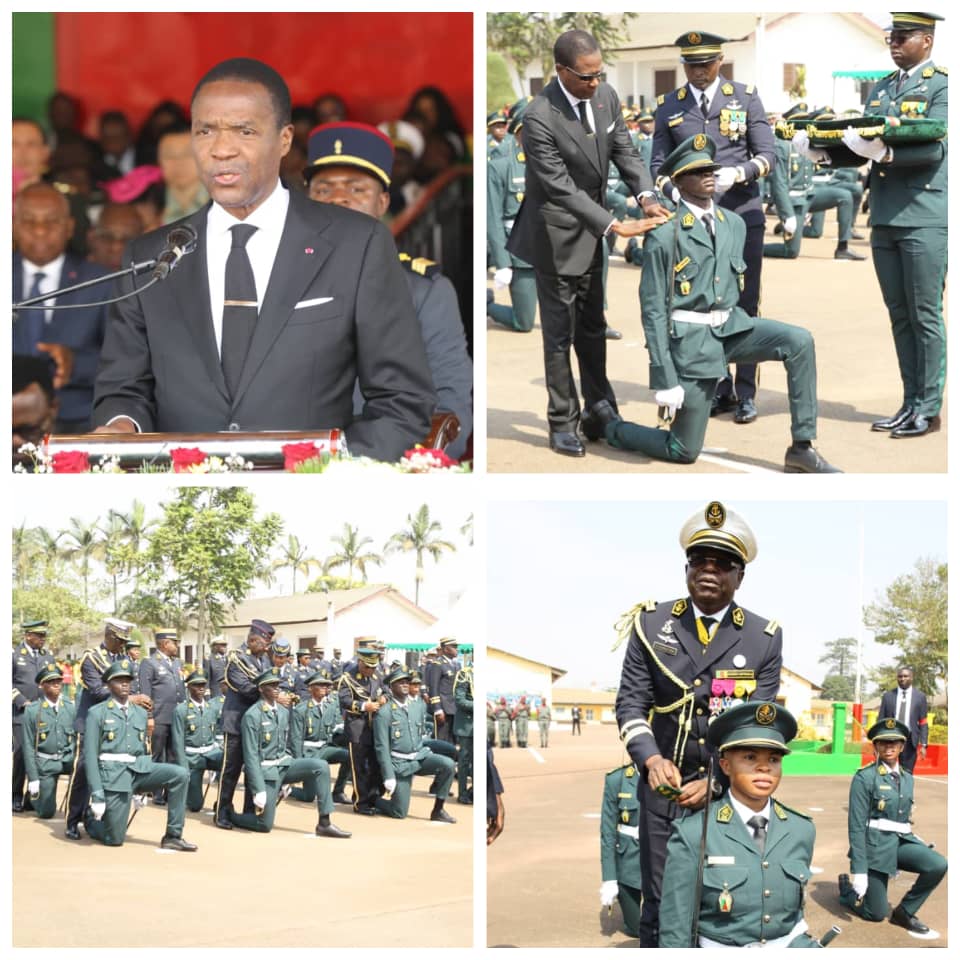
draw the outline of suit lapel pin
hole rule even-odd
[[[305,254],[310,255],[314,254],[314,248],[310,247],[306,247],[308,248],[305,248]]]

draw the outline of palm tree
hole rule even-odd
[[[344,523],[343,535],[331,537],[331,541],[340,548],[340,552],[328,558],[323,566],[325,573],[337,567],[348,565],[348,578],[352,583],[354,567],[359,571],[362,582],[367,582],[367,565],[383,565],[383,555],[369,551],[364,553],[364,547],[375,542],[369,537],[360,537],[358,527],[353,527],[348,523]]]
[[[137,500],[133,500],[129,514],[111,510],[109,514],[109,519],[117,518],[122,527],[124,540],[129,547],[128,571],[133,573],[135,592],[139,587],[139,579],[142,568],[142,552],[151,533],[157,524],[157,520],[146,521],[145,505]]]
[[[37,555],[42,559],[44,566],[44,576],[46,580],[51,580],[51,571],[54,570],[64,555],[64,548],[59,544],[64,535],[62,531],[55,534],[43,527],[35,527],[30,531],[36,545]]]
[[[120,577],[127,572],[131,564],[130,548],[126,537],[122,514],[110,509],[106,524],[97,529],[102,536],[102,554],[105,566],[112,579],[113,595],[113,611],[116,615],[118,611],[118,582]]]
[[[292,534],[288,534],[287,544],[280,547],[281,556],[274,560],[269,567],[270,576],[261,578],[269,584],[273,581],[272,572],[276,570],[282,570],[290,567],[292,574],[292,593],[296,594],[296,578],[298,571],[308,577],[313,568],[323,568],[322,562],[318,559],[308,555],[308,549],[305,544],[301,544],[298,538]]]
[[[25,521],[18,527],[14,527],[12,541],[13,554],[12,559],[16,589],[23,589],[26,583],[27,576],[33,568],[38,552],[38,547],[32,529],[26,528]]]
[[[429,507],[424,503],[415,515],[407,515],[408,526],[392,535],[385,546],[384,553],[415,551],[416,557],[415,588],[415,601],[419,606],[419,589],[424,577],[424,554],[429,554],[437,563],[444,551],[455,552],[456,548],[451,542],[439,539],[441,527],[440,522],[430,520]]]
[[[101,531],[96,520],[88,524],[84,523],[81,519],[74,517],[70,520],[70,528],[60,533],[68,540],[63,553],[64,556],[77,562],[84,585],[84,606],[89,608],[89,587],[90,565],[92,560],[102,558],[104,554],[104,542],[99,535]]]

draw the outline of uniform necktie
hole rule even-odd
[[[36,348],[36,343],[44,340],[44,330],[46,314],[46,309],[28,309],[23,312],[23,316],[27,323],[29,333],[28,338],[32,355],[38,356],[39,352]],[[41,284],[47,275],[42,271],[38,271],[33,274],[32,283],[28,298],[38,297],[42,293]]]
[[[703,616],[698,619],[698,638],[704,647],[708,645],[712,638],[711,630],[717,622],[717,619],[709,616]]]
[[[252,337],[258,314],[257,293],[253,272],[245,246],[258,227],[246,224],[238,224],[231,227],[232,246],[226,262],[221,347],[221,363],[227,387],[232,397],[236,394],[241,374]]]
[[[702,115],[705,120],[708,116],[709,110],[709,105],[707,96],[704,91],[701,95],[700,107]]]
[[[898,707],[897,720],[900,722],[905,722],[906,712],[906,695],[901,693],[900,700]]]
[[[763,853],[765,847],[767,818],[760,815],[755,815],[748,819],[747,823],[753,830],[753,841],[758,850]]]
[[[715,231],[713,219],[713,215],[708,212],[702,215],[702,221],[712,240],[715,238]]]
[[[908,75],[905,71],[900,71],[897,80],[895,89],[895,93],[899,94],[901,90],[907,79]]]
[[[594,134],[590,124],[586,109],[586,101],[580,100],[578,103],[579,116],[582,127],[588,136]]]
[[[899,786],[900,775],[898,771],[890,771],[890,775],[893,782],[895,786]]]

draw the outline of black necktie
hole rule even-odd
[[[715,238],[715,230],[714,228],[713,215],[708,212],[702,215],[702,220],[703,224],[712,240]]]
[[[702,115],[705,119],[708,117],[709,109],[708,99],[706,94],[704,91],[701,95],[700,107]]]
[[[578,108],[580,120],[582,126],[587,135],[592,135],[593,131],[591,128],[586,109],[586,101],[580,100],[578,103]]]
[[[758,850],[763,853],[765,847],[767,818],[760,815],[755,815],[746,822],[753,830],[753,841]]]
[[[31,353],[36,356],[40,354],[36,349],[36,343],[44,340],[44,333],[46,309],[30,309],[23,311],[23,315],[26,319],[29,333],[28,337]],[[36,271],[34,275],[28,298],[32,298],[41,294],[41,284],[47,275],[42,271]]]
[[[236,392],[258,315],[257,293],[253,272],[245,246],[258,227],[246,224],[238,224],[231,227],[232,245],[226,262],[221,347],[221,363],[227,387],[232,397]]]

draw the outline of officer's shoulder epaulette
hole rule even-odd
[[[747,95],[752,95],[755,91],[755,86],[752,84],[747,84],[744,89]]]
[[[764,629],[764,633],[768,635],[773,636],[780,628],[778,621],[774,620],[770,620],[767,624]]]
[[[665,100],[665,96],[666,95],[662,94],[657,96],[657,104],[658,106],[662,106],[664,104]]]
[[[941,66],[936,66],[935,71],[944,75],[948,75],[948,68]]]
[[[773,806],[773,811],[779,820],[788,820],[788,813],[794,814],[808,820],[813,820],[810,814],[796,808],[783,803],[779,801],[774,801]]]
[[[419,274],[426,277],[432,277],[440,272],[440,266],[435,262],[424,257],[411,258],[408,254],[400,253],[399,258],[402,266],[411,272]]]

